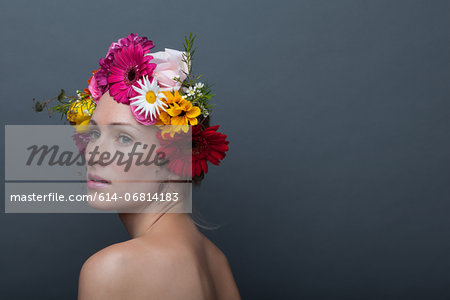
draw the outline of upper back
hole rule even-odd
[[[186,230],[180,230],[168,233],[155,231],[150,234],[108,247],[100,251],[87,260],[82,269],[80,276],[79,299],[184,299],[241,299],[228,262],[222,251],[198,231]]]

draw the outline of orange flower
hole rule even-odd
[[[189,129],[189,125],[193,126],[198,124],[198,120],[197,117],[202,113],[199,107],[195,106],[189,101],[183,98],[181,94],[177,90],[173,93],[168,91],[163,92],[166,97],[167,98],[162,101],[169,106],[165,111],[161,111],[158,117],[158,119],[155,125],[168,125],[166,126],[162,126],[163,137],[165,133],[169,133],[173,137],[175,133],[182,131],[187,133]]]
[[[163,92],[166,97],[165,103],[169,106],[166,111],[161,113],[159,118],[163,125],[197,125],[198,123],[197,117],[202,113],[199,107],[195,106],[189,101],[185,99],[181,96],[178,91],[172,92],[165,91]]]

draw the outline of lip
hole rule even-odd
[[[93,174],[88,174],[88,179],[87,184],[88,188],[95,189],[105,188],[110,186],[111,184],[111,182],[110,181],[105,179],[100,176]]]

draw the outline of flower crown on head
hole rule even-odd
[[[172,125],[170,126],[159,126],[162,130],[158,136],[163,140],[172,139],[180,139],[180,133],[186,133],[192,125],[192,170],[187,170],[180,162],[182,158],[176,159],[167,167],[180,176],[190,176],[200,181],[208,171],[207,161],[218,166],[228,150],[227,136],[218,132],[218,125],[209,127],[209,117],[212,106],[209,102],[213,96],[209,85],[198,81],[203,75],[195,77],[192,71],[192,58],[195,51],[193,45],[195,37],[191,32],[184,42],[184,52],[172,49],[151,53],[154,43],[147,38],[132,34],[111,44],[105,57],[99,60],[99,68],[93,72],[88,82],[88,87],[81,91],[76,91],[77,96],[72,97],[66,95],[64,90],[55,98],[45,101],[35,103],[35,111],[42,111],[44,107],[49,108],[49,103],[57,99],[58,103],[52,107],[52,111],[56,111],[67,117],[71,124],[76,126],[78,132],[83,132],[84,125],[88,124],[96,105],[104,93],[108,91],[116,102],[129,105],[133,115],[139,124],[148,125]],[[162,144],[168,145],[167,141]]]

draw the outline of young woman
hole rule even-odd
[[[133,212],[125,212],[127,207],[118,205],[119,216],[131,237],[128,241],[112,245],[92,255],[82,266],[79,282],[79,300],[93,299],[97,300],[130,299],[241,299],[227,259],[224,254],[198,230],[188,213],[172,212],[173,208],[161,209],[154,212],[146,212],[136,213],[142,208],[134,207]],[[90,122],[91,140],[86,149],[86,154],[95,146],[99,146],[100,151],[108,151],[119,148],[125,153],[135,141],[157,142],[154,136],[155,126],[146,126],[137,122],[128,105],[116,102],[108,91],[100,97]],[[116,164],[100,164],[95,160],[87,166],[89,192],[117,193],[121,195],[137,191],[144,192],[161,191],[160,184],[144,183],[135,179],[149,178],[162,169],[156,166],[145,166],[146,170],[141,166],[133,165],[126,173],[123,167]],[[185,184],[173,187],[170,191],[177,190],[182,195],[186,195]],[[157,177],[172,176],[168,173]]]
[[[209,127],[211,90],[208,85],[198,81],[199,77],[192,75],[193,35],[185,38],[184,51],[168,49],[155,53],[150,51],[154,46],[152,41],[136,34],[132,34],[111,44],[105,57],[99,60],[99,67],[89,79],[89,88],[78,92],[76,97],[68,97],[62,90],[53,109],[64,114],[78,132],[73,136],[79,150],[86,155],[88,193],[96,199],[89,204],[96,209],[117,211],[130,236],[130,240],[109,246],[91,256],[82,267],[79,279],[79,300],[150,299],[241,299],[228,262],[224,254],[198,230],[190,215],[192,204],[190,200],[192,182],[199,183],[208,171],[208,162],[218,166],[228,148],[227,136],[217,132],[218,125]],[[155,148],[165,151],[154,152],[154,159],[142,161],[145,152],[152,154]],[[43,103],[36,102],[36,111],[42,111],[53,99]],[[185,145],[185,149],[173,148],[171,143]],[[155,200],[154,195],[167,197],[164,201]],[[157,152],[167,156],[155,156]]]

